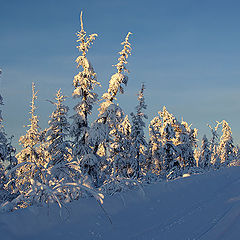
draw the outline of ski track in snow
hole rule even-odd
[[[211,172],[173,181],[156,183],[145,187],[146,194],[145,199],[141,198],[138,191],[132,191],[106,198],[103,206],[113,221],[112,225],[102,211],[93,199],[81,199],[80,201],[73,202],[66,206],[69,210],[63,209],[62,218],[59,215],[59,208],[54,205],[51,209],[43,208],[36,208],[22,209],[12,213],[0,215],[0,239],[13,240],[49,240],[55,239],[62,240],[68,239],[73,240],[81,239],[86,240],[152,240],[235,240],[239,239],[240,233],[240,168],[231,168],[216,172]]]
[[[168,219],[166,224],[158,224],[139,233],[134,236],[130,237],[130,240],[158,240],[166,239],[162,237],[163,232],[171,231],[170,230],[172,229],[177,225],[183,224],[185,222],[185,218],[188,216],[193,216],[191,215],[197,214],[204,208],[211,207],[210,203],[225,195],[226,191],[229,187],[230,186],[239,182],[240,178],[238,177],[217,190],[217,191],[212,194],[211,197],[201,201],[193,205],[188,209],[185,209],[172,217]],[[201,233],[196,234],[195,237],[187,237],[186,240],[202,240],[206,234],[216,227],[221,221],[233,208],[233,206],[229,206],[220,216],[214,216],[210,222],[210,226],[208,226],[204,231],[203,229]],[[240,208],[239,211],[239,215],[235,218],[240,217]],[[225,231],[227,231],[226,228]],[[221,238],[216,238],[219,239]]]

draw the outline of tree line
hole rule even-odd
[[[135,187],[142,183],[148,183],[178,178],[186,174],[197,174],[213,169],[239,164],[239,147],[234,144],[230,125],[225,121],[219,122],[213,127],[209,125],[211,133],[211,140],[204,135],[200,146],[198,146],[197,129],[193,128],[185,121],[180,121],[164,107],[149,124],[149,139],[145,135],[146,122],[148,118],[145,112],[147,108],[144,95],[145,85],[141,85],[138,95],[138,103],[131,115],[126,115],[117,102],[117,96],[124,93],[128,80],[127,60],[131,54],[130,31],[122,43],[122,49],[119,53],[118,61],[114,66],[117,72],[111,76],[107,90],[100,99],[94,88],[100,85],[93,67],[87,57],[88,51],[98,34],[87,35],[84,29],[81,12],[81,29],[77,34],[77,47],[80,53],[76,60],[79,71],[73,78],[73,98],[76,103],[74,107],[74,115],[68,116],[69,107],[65,105],[66,97],[59,88],[54,99],[50,102],[55,108],[51,115],[46,129],[41,130],[36,112],[36,102],[38,93],[33,82],[32,87],[32,98],[30,108],[30,117],[26,133],[18,140],[23,149],[17,153],[6,133],[3,126],[3,120],[0,109],[0,195],[1,211],[12,210],[38,204],[42,205],[56,202],[61,208],[64,203],[84,197],[94,196],[101,203],[105,194],[109,195]],[[97,119],[91,122],[89,120],[94,105],[100,101]],[[0,105],[3,105],[3,99],[0,94]]]

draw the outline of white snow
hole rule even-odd
[[[163,239],[170,240],[180,239],[211,240],[217,239],[234,240],[239,239],[240,233],[240,167],[232,167],[215,171],[211,171],[201,175],[192,175],[187,178],[180,178],[175,181],[164,182],[143,186],[144,192],[140,189],[114,195],[105,198],[103,205],[107,216],[94,199],[82,199],[68,204],[60,210],[56,205],[49,205],[49,207],[31,207],[26,209],[22,209],[9,213],[0,213],[0,233],[1,239],[7,240],[16,239],[32,240],[53,239],[81,239],[88,240],[93,239],[116,240],[120,239],[139,240]],[[107,214],[111,217],[112,225],[109,220]]]
[[[184,173],[182,177],[185,178],[190,176],[190,174],[188,173],[185,174]]]

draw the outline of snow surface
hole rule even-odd
[[[94,199],[82,199],[68,204],[60,211],[56,205],[51,205],[48,207],[32,207],[25,209],[21,209],[14,212],[0,214],[0,239],[8,240],[16,239],[33,240],[37,239],[41,240],[52,239],[79,239],[88,240],[93,239],[116,240],[120,239],[139,240],[176,240],[194,240],[212,240],[216,239],[227,240],[240,239],[240,167],[232,167],[214,171],[208,172],[203,175],[194,175],[172,181],[147,185],[140,189],[110,196],[105,198],[103,206],[112,220],[112,225],[107,216]]]

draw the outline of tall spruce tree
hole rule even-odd
[[[124,115],[122,110],[114,101],[118,92],[123,94],[124,90],[123,85],[127,85],[128,77],[125,73],[129,72],[125,65],[127,64],[127,59],[131,53],[131,46],[129,42],[129,37],[131,33],[129,32],[125,39],[122,43],[123,47],[122,51],[119,52],[120,56],[118,59],[118,64],[114,65],[117,69],[117,73],[112,76],[109,82],[109,85],[107,93],[104,93],[102,97],[103,101],[100,106],[99,111],[99,117],[95,122],[92,127],[92,131],[91,138],[94,145],[94,154],[101,152],[100,154],[104,154],[107,159],[108,157],[108,162],[111,162],[112,164],[108,164],[108,170],[111,171],[111,167],[114,161],[115,157],[119,154],[119,149],[121,149],[121,144],[119,141],[121,133],[119,129],[119,125],[124,121]],[[113,167],[113,171],[117,171]],[[113,174],[116,175],[116,172]]]
[[[218,122],[217,121],[217,125],[214,127],[208,124],[209,129],[210,128],[212,136],[210,140],[210,144],[211,160],[211,166],[215,168],[219,168],[221,163],[220,163],[221,161],[219,157],[218,151],[219,141],[219,135],[217,131],[219,127],[220,123]]]
[[[73,156],[74,160],[78,161],[81,169],[84,174],[90,175],[93,179],[93,181],[97,181],[95,174],[99,164],[95,156],[93,156],[89,141],[89,130],[88,117],[91,113],[93,105],[97,100],[97,94],[93,91],[96,85],[101,85],[97,80],[96,74],[90,62],[87,58],[86,55],[91,45],[96,38],[97,34],[92,34],[87,37],[85,31],[83,27],[82,12],[80,18],[81,22],[81,31],[77,33],[78,40],[76,41],[80,44],[77,47],[82,54],[76,60],[77,64],[77,68],[81,67],[83,69],[74,77],[73,84],[75,88],[73,92],[73,98],[79,98],[80,102],[74,107],[76,114],[72,116],[73,122],[70,129],[70,133],[73,138]]]
[[[150,123],[149,128],[149,132],[150,138],[148,150],[148,158],[147,160],[151,170],[155,175],[163,177],[172,178],[179,175],[178,172],[180,165],[177,160],[178,154],[179,154],[175,145],[174,140],[176,136],[175,127],[177,121],[175,117],[167,111],[166,107],[164,106],[162,111],[160,111],[158,116],[153,119]]]
[[[180,164],[178,160],[179,154],[179,149],[175,146],[176,132],[176,128],[179,124],[179,123],[173,114],[170,114],[167,110],[165,106],[164,106],[162,111],[158,113],[161,118],[160,135],[161,133],[162,155],[162,165],[163,175],[164,175],[168,178],[174,178],[178,176],[179,174]]]
[[[15,178],[14,172],[11,176],[12,182],[8,185],[6,185],[7,181],[6,174],[6,172],[13,168],[16,164],[17,162],[15,156],[15,149],[12,145],[10,140],[7,137],[3,124],[2,110],[0,108],[0,202],[6,200],[10,200],[12,197],[11,193],[12,189],[13,186],[14,188],[14,176]],[[0,106],[4,105],[3,104],[3,99],[0,93]],[[1,73],[1,68],[0,70],[0,75]]]
[[[194,148],[198,145],[196,144],[197,140],[197,129],[191,129],[191,125],[190,127],[187,122],[183,121],[180,124],[179,122],[175,125],[176,137],[174,143],[179,150],[178,149],[179,155],[179,161],[183,168],[187,169],[196,166],[196,162],[194,158]]]
[[[224,120],[220,123],[222,127],[222,136],[220,137],[220,141],[218,149],[218,153],[220,160],[221,166],[226,166],[230,164],[236,157],[234,150],[235,147],[233,142],[232,133],[231,129],[228,123]]]
[[[30,107],[31,107],[30,112],[31,117],[30,118],[30,124],[27,125],[28,129],[25,135],[20,137],[19,142],[22,146],[23,149],[16,155],[18,163],[17,175],[16,184],[19,191],[23,194],[27,193],[30,188],[32,180],[36,180],[40,181],[43,177],[44,178],[42,170],[43,165],[40,161],[39,155],[36,149],[40,141],[41,132],[40,128],[38,124],[39,122],[38,117],[35,112],[36,108],[35,103],[36,98],[37,100],[37,95],[38,91],[35,90],[35,85],[36,84],[32,83],[32,99]]]
[[[205,134],[202,139],[201,149],[200,150],[198,162],[198,166],[206,170],[210,168],[211,164],[211,157],[210,144]]]
[[[159,175],[162,170],[163,152],[162,154],[161,126],[162,122],[159,116],[157,116],[152,120],[151,121],[149,127],[149,133],[150,139],[148,144],[147,157],[146,161],[147,165],[146,167],[146,171],[145,171],[148,178],[152,178],[151,173],[158,175]]]
[[[146,165],[145,159],[147,144],[144,132],[144,128],[146,127],[144,120],[148,118],[144,111],[147,107],[144,96],[145,85],[143,84],[142,83],[141,89],[138,94],[138,104],[136,107],[136,113],[131,113],[132,120],[132,124],[131,139],[132,143],[130,155],[132,168],[134,169],[134,176],[138,178],[139,176],[143,174],[143,169],[145,169]]]
[[[70,144],[67,138],[69,134],[69,129],[70,125],[67,119],[67,115],[69,108],[63,104],[66,97],[61,93],[61,89],[59,89],[56,95],[55,102],[50,101],[56,108],[51,115],[48,123],[50,127],[47,129],[45,137],[46,137],[47,147],[46,151],[47,151],[49,157],[48,164],[48,168],[51,173],[51,178],[59,180],[63,178],[66,181],[68,181],[70,177],[70,169],[67,164],[71,161],[71,149]]]
[[[131,125],[128,118],[128,114],[124,119],[118,126],[115,133],[114,132],[114,137],[110,150],[110,156],[114,157],[113,165],[114,173],[114,177],[118,177],[131,178],[135,176],[136,172],[136,166],[134,166],[134,164],[131,159],[130,151],[131,147]]]

